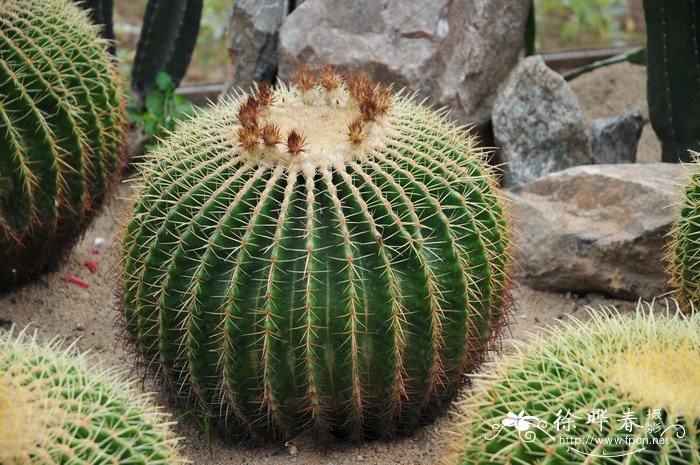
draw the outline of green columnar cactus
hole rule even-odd
[[[123,238],[122,259],[124,322],[135,346],[146,362],[162,371],[168,384],[209,414],[225,416],[231,429],[259,439],[282,435],[288,438],[310,427],[322,437],[332,434],[354,439],[384,436],[411,430],[419,421],[437,414],[461,385],[462,375],[480,362],[504,319],[508,279],[508,233],[498,191],[471,139],[439,115],[356,74],[345,80],[328,67],[319,76],[301,68],[292,87],[273,90],[263,82],[252,95],[243,95],[186,123],[152,154],[152,160],[142,166],[143,181]]]
[[[700,150],[700,4],[695,0],[644,0],[647,35],[648,100],[651,124],[662,143],[663,150],[662,157],[664,162],[690,161],[688,149]]]
[[[460,405],[463,421],[451,463],[492,465],[507,464],[683,464],[700,463],[700,397],[697,392],[700,381],[700,313],[689,317],[653,309],[651,305],[640,303],[636,315],[626,316],[612,312],[592,313],[592,322],[574,321],[520,345],[517,352],[494,362],[476,380],[475,393]]]
[[[97,36],[98,28],[90,23],[85,13],[67,0],[0,0],[0,288],[5,288],[55,265],[79,236],[101,205],[120,172],[120,158],[125,114],[115,67],[105,49],[107,42]]]
[[[132,71],[132,87],[135,93],[143,99],[154,85],[158,72],[164,71],[170,75],[177,86],[184,76],[191,59],[198,35],[203,3],[203,0],[148,0],[140,37],[138,43]]]
[[[670,283],[674,291],[674,296],[681,304],[682,309],[687,312],[700,309],[700,224],[698,220],[700,216],[700,173],[697,169],[691,175],[685,190],[678,217],[671,232],[667,257],[669,267]]]
[[[112,55],[116,55],[116,48],[114,42],[115,38],[113,24],[113,0],[74,0],[79,6],[87,11],[89,16],[93,23],[99,25],[101,29],[101,36],[112,42],[108,46],[109,51]]]
[[[78,354],[72,347],[62,348],[59,341],[44,346],[23,332],[16,336],[10,332],[1,332],[0,337],[0,463],[5,465],[22,464],[56,465],[60,464],[93,465],[124,464],[161,465],[175,465],[187,463],[180,455],[177,440],[169,428],[166,415],[151,404],[151,398],[141,393],[131,383],[123,381],[115,372],[94,365],[83,355]]]

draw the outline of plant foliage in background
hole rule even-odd
[[[121,245],[121,274],[124,286],[123,315],[130,339],[147,364],[164,375],[168,385],[196,409],[224,420],[230,431],[260,439],[283,436],[291,438],[310,428],[323,438],[336,435],[357,440],[406,432],[443,410],[462,384],[463,376],[481,362],[504,321],[508,297],[509,236],[496,183],[471,139],[440,115],[355,73],[345,80],[328,67],[318,76],[302,67],[291,87],[274,90],[267,84],[192,119],[151,152]]]
[[[675,223],[671,233],[672,239],[669,243],[667,258],[670,268],[671,284],[677,298],[686,312],[700,309],[700,172],[697,158],[699,154],[693,154],[696,160],[692,166],[694,172],[690,174],[690,180],[685,188],[684,195],[679,211],[679,216]]]
[[[63,347],[60,340],[44,345],[22,331],[17,335],[4,330],[0,335],[0,463],[7,465],[31,464],[46,465],[72,464],[97,465],[123,464],[160,465],[183,465],[188,462],[179,454],[177,441],[169,427],[168,416],[152,405],[150,396],[142,394],[132,382],[124,382],[116,372],[97,366],[83,355],[78,354],[72,346]]]
[[[540,48],[553,49],[594,47],[600,47],[638,42],[644,37],[629,18],[625,24],[622,19],[626,17],[634,1],[628,0],[534,0],[538,18]],[[546,42],[548,46],[544,47],[542,42]],[[552,48],[552,43],[558,45]]]
[[[700,313],[688,317],[641,303],[635,315],[620,315],[613,311],[591,312],[591,322],[573,321],[518,345],[515,354],[502,357],[476,377],[474,393],[459,406],[463,421],[457,438],[453,463],[464,465],[547,464],[642,464],[651,465],[700,463],[700,397],[697,392],[700,381]]]
[[[662,144],[662,162],[691,161],[690,150],[700,151],[700,3],[696,0],[644,0],[644,4],[647,29],[647,85],[649,111],[651,123]]]
[[[113,59],[106,51],[107,42],[98,36],[98,28],[90,23],[86,13],[67,0],[14,0],[0,2],[0,143],[0,289],[25,280],[58,263],[97,213],[120,174],[122,143],[126,115],[118,76]]]
[[[129,113],[131,122],[141,128],[152,143],[145,146],[146,151],[150,151],[155,147],[154,143],[164,138],[175,129],[178,124],[190,118],[195,112],[194,106],[182,96],[176,93],[175,84],[170,76],[164,72],[159,72],[156,77],[155,86],[150,89],[142,105],[132,99],[129,105]]]

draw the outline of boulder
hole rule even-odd
[[[638,110],[647,121],[649,117],[647,98],[647,79],[646,66],[638,65],[627,62],[622,62],[595,69],[572,80],[569,84],[577,95],[581,106],[591,122],[598,118],[610,117],[630,111]],[[648,122],[643,128],[636,155],[636,163],[660,162],[661,158],[661,143]]]
[[[581,166],[554,173],[512,189],[509,194],[513,202],[511,206],[520,252],[519,279],[526,285],[543,290],[582,293],[600,293],[625,299],[650,298],[667,291],[664,255],[667,234],[676,215],[676,210],[668,207],[680,200],[686,171],[682,165],[662,163]]]
[[[290,8],[290,0],[237,0],[234,5],[229,23],[227,45],[231,61],[231,74],[224,87],[222,97],[233,94],[240,88],[247,90],[254,82],[262,80],[274,81],[276,77],[278,64],[278,53],[279,29]]]
[[[592,149],[593,163],[600,164],[631,163],[635,162],[639,140],[646,122],[640,111],[631,111],[617,116],[596,119],[589,127],[589,133]]]
[[[549,173],[580,165],[589,164],[593,161],[587,121],[576,96],[564,79],[557,73],[548,68],[540,56],[533,56],[522,60],[511,73],[501,89],[493,107],[492,117],[494,136],[499,147],[501,159],[505,164],[505,185],[514,185],[536,179]]]
[[[523,45],[523,33],[531,1],[493,0],[453,1],[447,0],[359,0],[350,2],[345,0],[307,0],[287,17],[280,31],[280,52],[279,75],[284,80],[289,79],[291,73],[300,63],[315,68],[329,63],[342,70],[355,69],[367,72],[377,81],[395,84],[396,89],[404,87],[437,106],[452,107],[452,117],[461,122],[487,123],[497,88],[515,64]]]

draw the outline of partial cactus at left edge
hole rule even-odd
[[[168,416],[152,405],[150,396],[140,393],[132,383],[124,381],[113,371],[96,366],[72,347],[62,347],[60,341],[42,344],[26,333],[2,332],[0,336],[0,463],[4,465],[57,465],[61,464],[88,465],[136,464],[145,465],[183,465],[188,463],[180,454],[176,439],[169,426]]]
[[[654,305],[641,304],[634,316],[621,315],[611,311],[591,313],[592,322],[574,321],[519,345],[516,353],[499,359],[477,376],[474,394],[460,404],[459,411],[463,418],[449,463],[462,465],[565,464],[630,464],[659,465],[700,463],[700,313],[686,318],[672,306],[672,311],[661,308],[658,302]]]
[[[667,253],[667,260],[669,267],[670,283],[674,292],[674,296],[681,304],[684,311],[689,312],[700,308],[700,171],[697,162],[688,166],[693,170],[684,191],[684,195],[678,211],[678,217],[671,232],[671,239]]]
[[[98,37],[99,28],[91,24],[86,14],[68,0],[0,0],[0,289],[6,289],[56,265],[79,237],[99,209],[119,176],[125,115],[116,67],[106,49],[108,42]]]

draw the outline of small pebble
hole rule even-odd
[[[525,314],[521,314],[520,316],[522,319],[526,319],[529,317]]]
[[[104,245],[106,241],[105,238],[97,236],[94,240],[94,246],[97,247]]]
[[[84,331],[85,328],[84,327],[82,324],[78,324],[77,326],[76,324],[76,330],[79,331]]]
[[[362,455],[358,455],[356,458],[356,461],[364,461],[364,459]]]
[[[292,457],[296,457],[298,454],[298,450],[294,445],[290,445],[288,449],[289,453]]]

